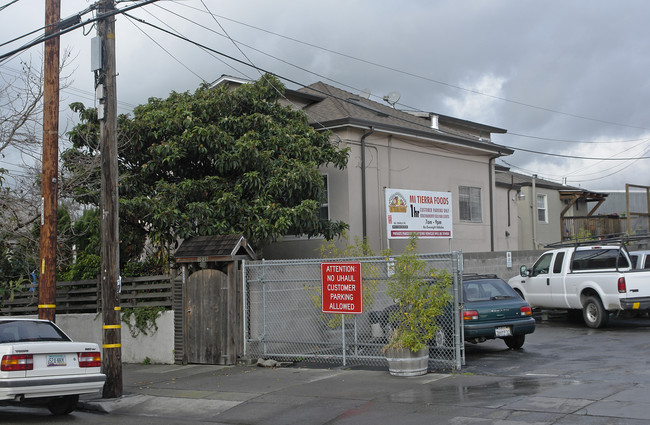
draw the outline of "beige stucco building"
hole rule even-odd
[[[509,188],[516,205],[516,215],[514,224],[517,228],[517,250],[535,250],[544,248],[546,245],[576,238],[601,236],[618,232],[615,228],[617,223],[606,217],[596,215],[599,207],[604,201],[608,195],[558,183],[532,176],[516,173],[502,167],[497,167],[496,185]]]
[[[508,197],[508,190],[495,184],[495,158],[513,153],[510,149],[493,143],[490,136],[494,133],[505,133],[506,130],[460,119],[431,113],[401,111],[386,103],[375,102],[364,96],[358,95],[319,82],[297,91],[288,90],[282,102],[304,111],[315,128],[333,131],[332,142],[351,149],[347,169],[339,170],[325,167],[321,169],[327,189],[327,198],[323,204],[323,215],[349,224],[349,239],[366,238],[373,251],[377,253],[387,248],[399,253],[406,244],[406,239],[388,239],[385,188],[451,193],[452,206],[453,238],[421,239],[419,245],[421,252],[444,252],[450,249],[471,252],[495,251],[517,249],[517,226],[512,224],[516,217],[515,202]],[[321,240],[317,238],[308,239],[297,235],[291,235],[278,242],[264,248],[263,256],[268,259],[316,257]],[[214,84],[239,84],[244,81],[223,77]],[[502,216],[509,212],[512,216],[510,220]]]

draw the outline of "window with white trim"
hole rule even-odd
[[[537,218],[538,222],[546,223],[548,222],[547,209],[547,195],[543,194],[537,194]]]
[[[327,175],[322,175],[323,181],[323,198],[321,201],[321,206],[320,211],[319,218],[325,220],[329,220],[329,196],[328,179]]]
[[[481,197],[481,189],[476,187],[463,186],[459,186],[459,212],[461,221],[478,222],[482,222]]]

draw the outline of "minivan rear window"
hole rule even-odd
[[[619,249],[592,249],[590,250],[579,250],[574,253],[574,257],[572,263],[572,270],[576,271],[605,269],[626,268],[630,267],[629,263],[626,257],[620,254]]]

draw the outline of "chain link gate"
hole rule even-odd
[[[242,265],[244,298],[244,355],[250,358],[268,358],[291,361],[307,361],[346,365],[388,366],[381,349],[386,343],[389,330],[389,312],[394,303],[386,293],[392,262],[384,257],[368,257],[364,258],[348,258],[300,260],[244,261]],[[429,368],[459,370],[464,363],[464,347],[463,328],[460,316],[462,301],[462,252],[451,253],[418,255],[429,267],[448,271],[453,277],[453,301],[445,314],[438,317],[439,330],[430,346]],[[346,262],[361,261],[363,292],[363,312],[359,314],[327,314],[321,312],[321,263]]]

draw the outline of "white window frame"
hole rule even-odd
[[[548,199],[546,194],[539,194],[539,192],[536,196],[536,216],[537,222],[542,223],[548,223]],[[543,218],[544,219],[540,218],[540,213],[543,213]]]
[[[323,179],[324,183],[324,198],[321,203],[321,213],[318,215],[322,218],[329,220],[330,219],[329,198],[329,181],[328,174],[322,174]],[[325,211],[325,214],[322,212]]]
[[[462,222],[482,223],[482,203],[481,188],[469,186],[459,186],[458,190],[459,192],[459,217]],[[468,213],[467,217],[464,213]]]

